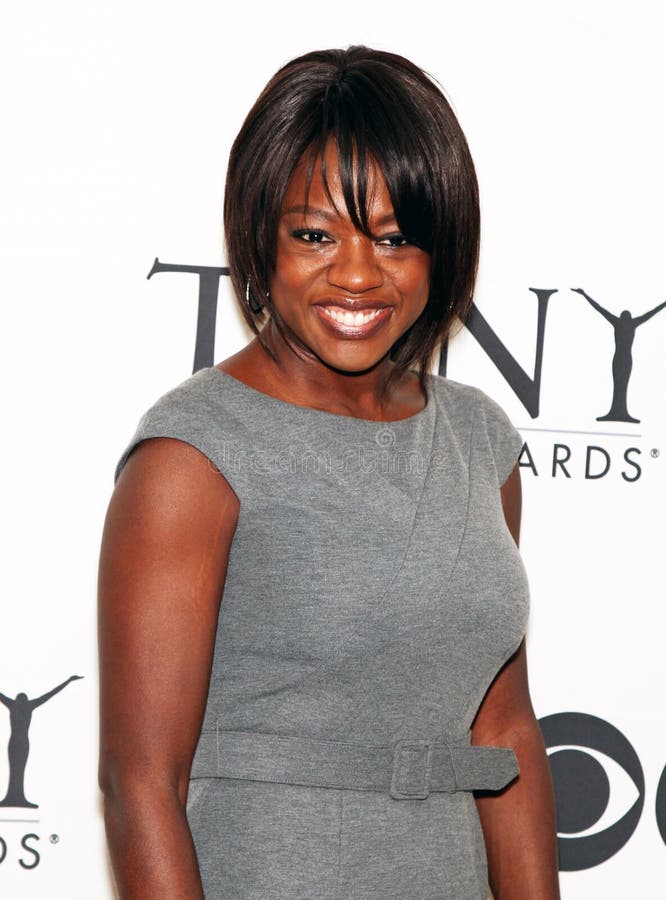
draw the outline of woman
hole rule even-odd
[[[196,374],[163,397],[145,415],[120,460],[105,529],[99,570],[102,692],[101,782],[114,872],[121,898],[347,898],[483,900],[489,880],[497,900],[558,897],[552,788],[545,753],[529,699],[523,641],[528,589],[516,546],[520,519],[519,437],[501,410],[480,391],[427,374],[434,350],[471,302],[479,239],[477,185],[465,138],[445,98],[424,73],[402,57],[360,47],[308,54],[281,68],[258,98],[231,150],[225,199],[225,235],[233,285],[256,337],[241,353]]]

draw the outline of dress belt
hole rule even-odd
[[[513,749],[470,745],[462,741],[449,743],[423,740],[401,740],[390,746],[382,746],[312,739],[267,733],[218,730],[201,734],[192,765],[191,778],[221,777],[320,787],[388,792],[393,799],[424,799],[432,792],[451,792],[481,790],[500,790],[518,775],[518,765]]]

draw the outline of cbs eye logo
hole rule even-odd
[[[557,807],[559,868],[563,871],[577,871],[595,866],[609,859],[625,845],[636,829],[643,809],[645,797],[645,781],[640,761],[632,745],[618,729],[604,720],[590,715],[570,712],[551,715],[539,720],[548,755],[556,793]],[[656,806],[657,825],[662,838],[666,844],[666,768],[657,787]]]

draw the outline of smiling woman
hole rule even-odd
[[[256,337],[235,356],[194,374],[148,409],[118,462],[100,559],[101,763],[108,841],[121,900],[181,897],[220,900],[486,900],[489,879],[497,900],[557,900],[553,794],[545,752],[529,698],[523,639],[528,605],[527,582],[517,546],[520,519],[519,436],[501,409],[479,390],[428,373],[437,345],[469,307],[478,262],[479,216],[476,177],[464,136],[442,92],[420,68],[394,54],[356,47],[307,54],[279,70],[250,112],[231,151],[225,199],[225,229],[229,265],[236,294]]]

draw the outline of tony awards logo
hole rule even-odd
[[[0,803],[0,807],[31,808],[38,808],[38,804],[30,802],[25,796],[24,777],[30,748],[29,731],[33,711],[51,699],[73,681],[83,677],[74,674],[68,679],[41,696],[30,700],[25,693],[18,693],[14,699],[0,693],[0,701],[9,711],[11,729],[8,745],[9,769],[9,780],[6,795]]]

